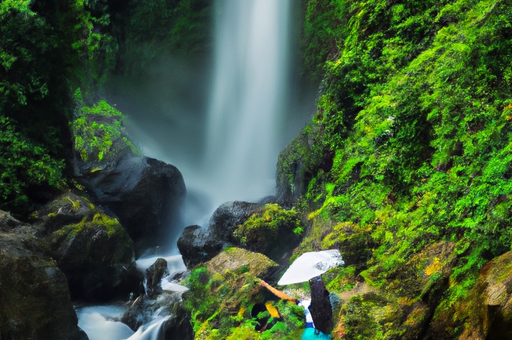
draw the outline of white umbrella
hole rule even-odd
[[[330,269],[344,264],[339,250],[324,250],[326,251],[310,252],[305,253],[298,257],[283,275],[277,285],[284,285],[305,282],[314,277],[322,274]]]

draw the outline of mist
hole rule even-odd
[[[118,75],[108,84],[109,101],[128,117],[125,126],[145,155],[173,164],[182,172],[187,188],[187,197],[182,226],[172,228],[181,230],[189,224],[205,225],[213,210],[226,201],[239,200],[256,201],[266,196],[275,194],[275,173],[278,154],[304,126],[314,112],[315,90],[300,82],[297,60],[298,50],[297,20],[293,20],[297,5],[292,1],[256,0],[241,2],[237,0],[218,0],[215,9],[213,46],[214,50],[211,54],[185,58],[174,55],[160,55],[138,76]]]

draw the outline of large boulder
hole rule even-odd
[[[276,203],[269,203],[256,211],[242,224],[232,233],[235,245],[243,247],[255,252],[262,253],[276,261],[282,261],[288,258],[294,248],[298,246],[301,239],[304,228],[297,212],[293,209],[286,210]]]
[[[184,261],[187,266],[193,266],[211,259],[221,251],[225,247],[240,243],[233,235],[234,231],[242,224],[256,211],[262,207],[262,204],[237,201],[232,202],[227,202],[218,207],[212,215],[206,228],[195,226],[190,226],[186,228],[179,239],[177,244]]]
[[[135,267],[135,258],[133,241],[129,237],[117,219],[107,215],[84,197],[71,193],[66,193],[49,203],[37,212],[37,234],[48,242],[52,255],[60,269],[64,272],[68,280],[72,297],[87,300],[106,300],[115,297],[125,297],[132,292],[138,293],[142,278]]]
[[[83,176],[82,181],[92,188],[98,203],[106,207],[116,215],[135,243],[138,255],[150,247],[167,245],[161,240],[168,240],[172,232],[172,227],[178,224],[180,220],[180,211],[186,191],[182,175],[176,167],[148,157],[130,159],[127,163],[121,161],[118,167],[109,171],[105,171],[89,176]],[[133,166],[133,171],[129,170]]]
[[[73,130],[75,137],[75,160],[74,165],[76,178],[93,196],[95,201],[116,215],[135,243],[138,255],[151,246],[162,246],[162,240],[168,239],[172,226],[179,223],[180,211],[186,191],[182,175],[176,167],[154,159],[146,157],[136,148],[122,125],[123,115],[103,101],[92,108],[83,107],[79,113],[79,117],[73,123]]]
[[[207,261],[212,258],[222,250],[225,246],[224,242],[211,236],[210,230],[207,228],[203,228],[197,225],[193,225],[185,228],[177,242],[177,246],[183,257],[183,261],[188,267],[192,267],[200,263]]]
[[[59,269],[49,254],[46,245],[27,234],[0,233],[0,339],[23,340],[27,339],[40,340],[50,339],[59,340],[87,340],[87,335],[77,327],[78,320],[72,305],[65,275]],[[1,225],[5,226],[2,220]]]
[[[235,272],[240,271],[246,272],[255,277],[271,282],[275,281],[279,266],[278,264],[262,254],[253,252],[241,248],[232,247],[227,248],[205,264],[206,267],[210,273],[224,274],[227,271]]]

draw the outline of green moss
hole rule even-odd
[[[262,253],[274,259],[278,258],[288,249],[299,241],[303,231],[303,227],[297,213],[294,209],[286,210],[277,204],[267,204],[263,209],[255,213],[234,231],[233,236],[242,244],[250,250]]]
[[[256,303],[265,303],[268,292],[260,286],[260,281],[245,271],[243,266],[233,271],[227,270],[222,273],[217,272],[213,274],[204,266],[194,269],[184,282],[189,289],[183,296],[185,306],[191,313],[191,321],[197,339],[287,339],[297,339],[302,332],[304,325],[304,313],[301,307],[286,301],[273,302],[273,306],[277,309],[282,317],[282,321],[277,321],[271,328],[261,332],[255,330],[257,319],[251,316],[251,310]],[[271,316],[266,311],[267,317]]]
[[[102,163],[103,160],[109,160],[121,151],[120,148],[127,148],[133,153],[137,155],[141,155],[141,153],[130,140],[126,137],[122,123],[124,118],[123,114],[105,101],[100,101],[91,107],[83,106],[78,109],[76,113],[78,116],[72,123],[72,127],[74,134],[74,147],[84,162],[90,161]],[[102,170],[100,165],[89,170],[92,172]]]
[[[305,5],[305,52],[310,53],[307,67],[326,59],[316,113],[311,122],[280,156],[278,167],[278,179],[286,198],[292,197],[299,211],[310,219],[305,237],[296,252],[338,247],[353,272],[329,274],[329,289],[341,293],[354,287],[354,276],[360,275],[372,289],[391,290],[395,295],[411,294],[409,304],[420,299],[436,306],[438,290],[448,289],[442,306],[448,310],[467,297],[475,286],[480,268],[492,258],[509,250],[512,240],[510,225],[512,218],[511,155],[512,135],[511,38],[509,33],[511,10],[506,1],[413,1],[400,3],[378,0],[352,2],[308,0]],[[416,332],[432,309],[417,308],[408,318],[408,325],[400,329],[395,319],[387,329],[364,318],[364,313],[375,313],[380,307],[363,299],[349,303],[355,314],[347,336],[354,338],[389,338],[401,332]],[[448,261],[420,260],[419,253],[443,241],[455,246]],[[460,313],[454,328],[460,335],[467,314]]]

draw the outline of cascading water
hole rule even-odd
[[[218,2],[217,9],[213,82],[207,125],[207,140],[205,169],[209,172],[208,182],[203,186],[213,198],[215,207],[226,201],[235,199],[254,200],[274,193],[275,181],[275,166],[280,146],[280,133],[287,101],[289,69],[288,53],[289,47],[289,19],[290,5],[289,0],[226,0]]]
[[[147,126],[149,113],[145,111],[139,112],[130,110],[142,106],[126,98],[114,98],[121,110],[132,117],[131,134],[140,140],[145,154],[178,166],[185,178],[189,197],[207,196],[206,202],[200,199],[184,217],[184,226],[196,223],[202,224],[221,203],[234,200],[257,200],[275,192],[275,166],[279,152],[288,140],[283,128],[290,93],[289,86],[290,63],[288,53],[290,42],[289,20],[291,9],[291,0],[216,0],[214,68],[209,106],[206,116],[205,147],[196,153],[204,158],[203,166],[181,163],[173,158],[173,147],[184,149],[182,144],[169,142],[167,152],[151,136],[163,129],[166,134],[159,136],[176,135],[184,136],[184,130],[174,134],[172,124],[166,129],[160,118],[156,123],[158,129],[143,130],[137,126]],[[104,340],[107,333],[110,340],[130,339],[157,339],[166,319],[155,315],[153,321],[143,326],[136,332],[128,330],[110,316],[105,314],[105,308],[97,306],[79,310],[78,314],[85,331],[94,339]],[[161,257],[167,257],[170,273],[183,267],[180,255],[170,254]],[[162,289],[180,292],[185,288],[169,281],[168,277],[162,280]],[[143,270],[153,263],[157,257],[138,259],[138,266]],[[137,93],[144,92],[134,84],[132,89]],[[170,110],[164,114],[174,115],[173,119],[180,119]],[[106,306],[108,310],[118,307]],[[183,149],[174,154],[183,154]]]

